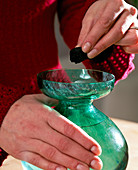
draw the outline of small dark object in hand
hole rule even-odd
[[[113,51],[114,45],[113,45],[109,47],[95,57],[91,59],[90,59],[87,57],[87,53],[84,53],[81,48],[82,47],[77,47],[71,50],[70,53],[70,60],[71,62],[75,62],[75,64],[79,63],[87,59],[91,60],[92,61],[96,63],[100,63],[108,59],[106,58],[109,56],[110,56]]]
[[[75,64],[79,63],[87,59],[88,59],[87,55],[88,54],[83,52],[81,47],[75,47],[77,48],[73,48],[70,52],[70,60],[71,62],[75,62]]]

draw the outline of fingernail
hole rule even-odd
[[[84,166],[79,164],[78,166],[77,164],[76,170],[88,170],[88,168]]]
[[[100,160],[98,161],[95,160],[91,161],[91,166],[93,169],[100,170],[102,169],[103,165],[102,161]]]
[[[75,47],[76,49],[76,47],[80,47],[80,45],[78,43]]]
[[[101,156],[102,150],[100,146],[99,147],[95,146],[94,146],[92,146],[91,151],[95,154],[99,156],[100,154]]]
[[[89,52],[89,51],[91,47],[92,46],[90,42],[86,42],[84,46],[82,47],[82,51],[85,53]]]
[[[94,49],[88,53],[87,55],[90,59],[91,58],[95,57],[98,52],[96,49]]]

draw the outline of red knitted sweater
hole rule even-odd
[[[61,32],[65,41],[71,49],[76,45],[78,36],[81,28],[81,22],[83,17],[88,7],[96,0],[30,0],[0,0],[0,126],[8,110],[12,104],[22,96],[26,94],[35,93],[39,93],[36,80],[36,74],[42,70],[59,68],[61,67],[58,58],[58,54],[57,45],[54,33],[54,20],[55,12],[58,12],[60,24]],[[88,60],[84,62],[87,68],[91,68],[103,70],[115,74],[116,80],[117,81],[126,77],[129,72],[133,70],[134,66],[132,62],[134,56],[126,54],[120,47],[114,46],[113,50],[107,55],[100,57],[96,57],[95,60]],[[0,166],[8,154],[0,148]]]

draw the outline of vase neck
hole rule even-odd
[[[93,101],[90,99],[78,99],[80,100],[72,99],[74,100],[69,100],[59,101],[59,103],[56,107],[55,109],[61,114],[79,126],[83,127],[84,126],[90,126],[95,125],[99,123],[100,123],[105,120],[106,116],[99,110],[93,105]]]
[[[81,99],[80,98],[78,99],[72,99],[68,100],[70,99],[64,100],[60,100],[59,103],[60,104],[63,106],[68,107],[72,106],[76,107],[74,106],[79,107],[77,106],[81,105],[85,106],[86,104],[86,106],[91,105],[93,104],[93,99],[88,99],[90,98],[86,99],[83,99],[85,98]]]

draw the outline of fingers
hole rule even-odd
[[[138,53],[138,30],[134,29],[130,29],[127,33],[121,40],[116,43],[116,45],[118,45],[122,46],[124,50],[126,53],[131,53],[129,54],[134,53],[134,54]]]
[[[29,151],[31,151],[36,152],[47,160],[53,161],[58,164],[74,169],[75,165],[76,166],[81,163],[81,166],[84,165],[88,168],[90,166],[94,168],[99,169],[102,167],[102,163],[100,159],[96,156],[94,155],[98,155],[101,153],[101,149],[98,143],[95,141],[79,128],[71,122],[62,116],[57,113],[52,109],[48,109],[49,115],[46,115],[47,119],[46,122],[41,122],[41,126],[42,128],[39,127],[39,129],[35,131],[31,137],[34,140],[38,140],[37,144],[31,142],[29,145],[29,140],[27,146]],[[54,157],[50,156],[45,153],[50,153],[50,151],[46,150],[52,150],[51,152],[52,152],[56,153],[53,155],[56,155],[54,161]],[[74,164],[68,165],[72,162],[74,162]],[[43,152],[45,146],[45,152]],[[42,147],[42,152],[41,150]]]
[[[124,46],[134,45],[138,43],[138,30],[134,29],[130,29],[124,37],[119,41],[114,44]]]
[[[124,51],[131,54],[131,53],[138,54],[138,44],[130,46],[123,46]]]
[[[90,7],[84,18],[82,23],[82,27],[78,41],[78,46],[82,46],[83,53],[84,51],[90,59],[96,56],[104,50],[122,39],[127,31],[130,27],[135,21],[136,20],[137,12],[136,8],[128,4],[124,1],[120,1],[116,0],[114,1],[109,1],[103,0],[105,1],[99,1]],[[93,6],[94,8],[98,6],[99,8],[95,14],[94,16],[92,10],[94,10]],[[105,7],[103,8],[101,7],[101,3]]]
[[[92,28],[92,26],[95,24],[91,23],[95,21],[88,22],[90,21],[86,21],[89,23],[85,24],[82,24],[82,28],[80,32],[80,35],[79,35],[77,47],[83,46],[82,45],[84,38],[85,37],[86,37],[88,33],[89,33]],[[90,46],[91,48],[91,43]]]
[[[33,166],[32,165],[36,166],[42,169],[47,170],[64,170],[68,169],[60,165],[55,163],[48,160],[47,160],[38,154],[34,152],[34,153],[29,151],[25,151],[21,153],[22,157],[22,160],[27,162],[31,164],[33,164],[29,166]],[[33,170],[33,167],[32,168]]]
[[[104,50],[113,44],[114,44],[121,39],[122,39],[126,32],[129,28],[133,22],[135,18],[131,15],[130,14],[128,10],[126,10],[120,17],[118,20],[106,35],[101,38],[92,50],[88,53],[88,57],[91,58],[95,57],[96,56]]]
[[[123,6],[120,11],[120,7],[119,9],[117,5],[115,7],[115,3],[111,1],[110,0],[110,4],[108,1],[106,6],[103,10],[103,13],[101,15],[98,19],[94,26],[92,27],[91,32],[90,30],[85,38],[84,38],[82,46],[82,50],[86,53],[90,52],[90,49],[92,49],[101,37],[105,35],[110,29],[116,20],[119,15],[120,15],[123,10]],[[83,31],[85,28],[85,25],[87,25],[87,23],[85,23],[84,28],[82,27]],[[92,19],[93,22],[93,17],[90,16]],[[99,10],[96,12],[99,13]],[[112,11],[114,10],[115,12]]]
[[[49,117],[48,122],[49,126],[50,126],[57,131],[64,135],[73,140],[88,150],[90,150],[94,153],[98,155],[101,154],[101,148],[98,143],[85,132],[80,128],[64,117],[65,116],[60,115],[56,115],[56,116],[51,112],[51,113]]]
[[[37,158],[39,154],[43,158],[44,158],[43,160],[41,159],[41,166],[45,164],[42,161],[44,161],[45,158],[47,164],[49,161],[57,165],[64,167],[66,167],[73,170],[81,169],[84,170],[89,170],[89,166],[90,167],[94,169],[101,169],[102,164],[99,158],[95,156],[92,160],[93,161],[90,161],[88,165],[87,165],[79,160],[75,159],[74,158],[60,152],[57,148],[37,139],[33,139],[33,145],[32,145],[28,147],[29,151],[33,152],[33,153],[37,151]],[[39,161],[33,158],[30,159],[32,160],[26,160],[27,162],[29,161],[30,163],[34,162],[32,163],[37,166],[39,165]],[[39,158],[40,160],[40,157]]]
[[[90,7],[85,15],[85,17],[83,18],[81,31],[78,39],[78,45],[77,45],[78,47],[82,46],[82,44],[85,39],[85,38],[91,30],[96,23],[99,17],[101,17],[102,13],[103,10],[107,7],[106,4],[102,3],[99,3],[97,0],[94,4],[93,3],[91,7]],[[100,7],[100,11],[99,9]]]
[[[47,131],[46,131],[41,134],[47,134],[39,137],[37,138],[51,145],[57,149],[62,153],[68,155],[68,156],[81,161],[84,163],[89,165],[92,160],[95,159],[95,155],[98,155],[96,154],[98,153],[94,154],[93,152],[86,149],[82,146],[71,139],[65,136],[60,133],[59,133],[55,130],[49,127],[50,128],[46,127]],[[74,150],[75,147],[75,152]]]
[[[101,160],[97,156],[101,151],[100,147],[96,141],[90,137],[83,131],[71,122],[49,107],[42,105],[41,98],[38,97],[37,99],[30,96],[26,96],[28,97],[24,97],[14,104],[14,105],[10,110],[8,116],[13,116],[13,118],[9,117],[6,129],[8,134],[4,141],[10,141],[10,143],[6,143],[5,147],[8,152],[15,157],[22,160],[26,161],[43,169],[49,170],[53,169],[54,170],[61,165],[63,168],[68,167],[71,169],[84,169],[82,170],[88,169],[89,166],[95,169],[101,169],[102,165]],[[13,125],[13,120],[18,120]],[[10,140],[6,140],[10,138]]]

